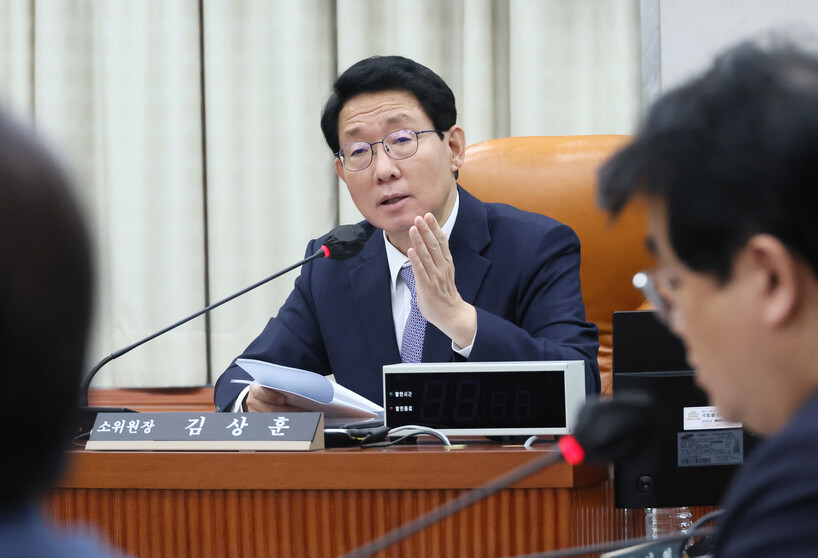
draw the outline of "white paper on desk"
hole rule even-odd
[[[383,419],[383,408],[358,394],[317,373],[257,360],[239,358],[235,363],[253,377],[255,382],[263,386],[271,388],[286,394],[287,404],[313,411],[324,412],[325,426],[334,426],[354,422],[362,422],[368,419]],[[234,380],[235,383],[253,383],[246,380]]]

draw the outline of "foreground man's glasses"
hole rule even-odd
[[[649,303],[653,306],[657,313],[657,317],[664,323],[668,323],[669,318],[672,307],[672,302],[667,296],[663,296],[662,292],[670,293],[676,289],[675,285],[663,275],[649,270],[643,270],[634,275],[632,283],[635,287],[640,289]]]

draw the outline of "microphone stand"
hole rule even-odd
[[[563,456],[559,450],[555,452],[547,452],[511,470],[481,486],[465,493],[441,506],[426,513],[386,533],[380,537],[342,556],[341,558],[362,558],[372,555],[452,514],[457,512],[536,472],[541,469],[559,461]]]
[[[414,519],[351,551],[341,558],[362,558],[369,556],[466,507],[562,459],[573,465],[577,465],[587,459],[591,461],[614,461],[637,446],[643,435],[652,429],[651,417],[654,409],[654,404],[651,395],[643,392],[624,390],[613,399],[588,401],[579,414],[573,434],[564,436],[558,442],[559,451],[545,453],[527,462],[419,517]]]
[[[91,382],[99,370],[109,362],[127,353],[145,343],[186,323],[197,317],[230,301],[276,278],[313,260],[323,257],[328,257],[328,252],[322,247],[310,256],[217,302],[213,303],[202,309],[128,346],[111,353],[94,366],[82,382],[80,389],[80,406],[78,410],[76,435],[82,435],[89,431],[93,426],[96,416],[99,412],[134,412],[130,409],[109,407],[88,407],[88,393]]]
[[[345,554],[340,558],[363,558],[373,555],[427,527],[513,484],[534,473],[559,461],[563,456],[564,446],[557,451],[545,453],[490,481],[420,516]],[[642,544],[677,544],[681,545],[686,541],[694,537],[704,537],[717,533],[717,529],[700,529],[701,525],[722,514],[720,509],[699,519],[689,533],[684,533],[664,536],[656,539],[648,538],[635,538],[546,552],[525,555],[517,558],[563,558],[611,551]]]

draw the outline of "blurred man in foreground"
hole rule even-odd
[[[818,556],[818,276],[818,82],[818,58],[787,45],[766,49],[746,43],[724,54],[705,75],[665,95],[654,105],[634,142],[611,159],[600,172],[600,200],[614,215],[633,197],[641,197],[648,203],[648,244],[657,257],[658,267],[648,274],[659,296],[653,303],[685,343],[697,380],[726,420],[742,421],[747,428],[768,437],[739,470],[726,494],[715,554],[717,558],[756,556]]]
[[[58,531],[40,516],[40,497],[61,473],[70,439],[84,359],[91,309],[92,269],[88,238],[80,213],[69,192],[70,188],[59,167],[29,134],[16,126],[0,112],[0,365],[3,371],[4,391],[9,395],[0,407],[0,423],[4,428],[0,469],[3,485],[0,491],[0,557],[27,558],[94,558],[114,555],[104,551],[91,539]]]

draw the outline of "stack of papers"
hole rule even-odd
[[[286,394],[287,404],[308,410],[324,413],[325,427],[346,425],[352,423],[378,422],[383,420],[383,408],[369,400],[322,375],[310,371],[288,367],[258,360],[241,358],[236,360],[237,365],[253,377],[254,381],[233,379],[235,383],[255,383]]]

